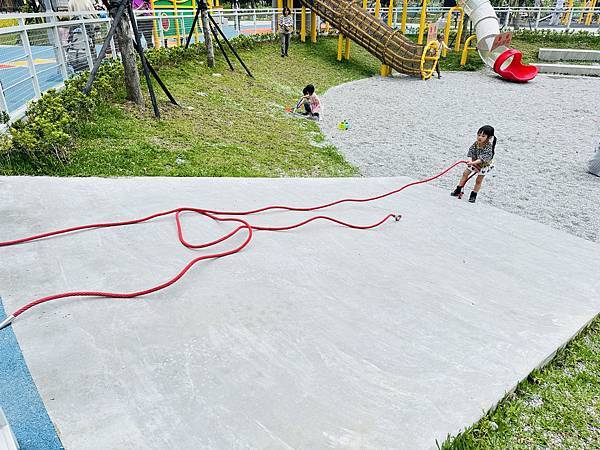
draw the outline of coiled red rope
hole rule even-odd
[[[317,220],[327,220],[352,229],[366,230],[378,227],[390,219],[400,220],[401,215],[389,214],[374,224],[366,225],[351,224],[329,216],[318,215],[290,225],[274,227],[256,226],[239,217],[219,217],[223,216],[247,216],[271,210],[280,210],[298,212],[308,212],[328,208],[343,203],[352,202],[361,203],[375,201],[398,193],[411,186],[426,183],[443,176],[455,167],[461,164],[469,164],[462,159],[432,177],[406,184],[399,188],[380,195],[366,198],[347,198],[320,205],[309,207],[294,207],[277,205],[244,211],[219,211],[187,207],[179,208],[150,215],[142,218],[126,221],[99,223],[68,228],[4,242],[0,242],[0,247],[10,246],[68,233],[89,229],[115,227],[131,225],[149,221],[156,218],[174,214],[180,243],[190,249],[197,249],[206,248],[225,241],[244,229],[247,233],[245,240],[239,245],[229,250],[196,257],[188,263],[172,278],[151,288],[127,293],[120,293],[97,291],[78,291],[56,294],[37,299],[16,310],[0,324],[0,329],[10,324],[14,319],[35,306],[55,300],[72,297],[127,298],[132,298],[152,293],[167,288],[182,278],[194,265],[203,260],[219,258],[238,253],[250,243],[253,237],[253,231],[284,231],[298,228]],[[240,224],[235,229],[210,242],[198,244],[191,244],[185,239],[180,215],[186,212],[197,213],[219,222],[232,222]]]

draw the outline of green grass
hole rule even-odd
[[[569,42],[553,42],[546,45],[538,43],[532,43],[526,40],[518,38],[514,38],[512,41],[511,46],[519,50],[523,53],[523,62],[528,63],[543,62],[538,59],[539,48],[560,48],[581,49],[600,50],[600,37],[594,42],[582,42],[575,39]],[[573,64],[577,64],[577,62],[568,61],[567,63]]]
[[[126,103],[103,106],[90,122],[81,125],[75,147],[71,152],[68,165],[42,168],[45,174],[60,176],[245,176],[249,177],[312,176],[316,177],[357,175],[357,169],[347,163],[334,147],[325,143],[317,123],[286,114],[285,108],[294,106],[306,84],[313,83],[320,94],[334,85],[378,74],[379,62],[357,46],[353,46],[351,62],[339,63],[335,59],[337,41],[333,39],[320,39],[318,44],[292,45],[289,58],[281,58],[277,44],[267,43],[240,53],[256,78],[248,78],[238,63],[235,72],[229,71],[221,56],[217,54],[218,64],[214,70],[208,69],[202,57],[161,69],[159,73],[183,108],[172,107],[161,92],[159,96],[162,120],[154,120],[149,109],[142,113]],[[10,167],[0,168],[6,174],[39,174],[39,170],[14,160]]]
[[[518,386],[517,390],[503,401],[493,413],[488,414],[468,430],[447,441],[440,447],[444,450],[457,449],[595,449],[600,448],[600,318],[597,318],[580,336],[573,341],[547,366],[534,372]]]

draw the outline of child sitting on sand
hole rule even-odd
[[[315,88],[312,84],[308,84],[303,90],[303,95],[302,99],[305,110],[306,111],[302,114],[318,120],[320,116],[321,105],[318,97],[315,93]]]
[[[476,201],[477,195],[486,174],[494,168],[493,161],[495,152],[495,148],[497,140],[494,134],[494,127],[486,125],[478,130],[476,142],[472,144],[468,151],[467,157],[469,158],[468,168],[463,173],[458,185],[451,195],[458,197],[462,196],[463,189],[469,177],[473,173],[477,173],[476,182],[473,190],[470,195],[469,202],[473,203]]]

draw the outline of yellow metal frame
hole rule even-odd
[[[283,0],[277,0],[277,18],[276,22],[275,27],[276,32],[279,32],[279,20],[283,12]]]
[[[585,24],[587,26],[591,25],[594,13],[595,8],[596,6],[597,0],[592,0],[590,5],[589,8],[589,12],[588,12],[586,17]],[[600,14],[599,16],[599,22],[600,20]]]
[[[574,0],[568,0],[567,9],[568,10],[564,13],[562,18],[561,21],[562,24],[565,25],[567,24],[571,15],[574,4]]]
[[[178,13],[177,3],[175,0],[173,3],[174,15],[176,16],[173,18],[175,25],[177,46],[181,46],[180,35],[180,31]]]
[[[316,44],[317,40],[317,16],[316,12],[312,11],[311,12],[311,42]]]
[[[424,48],[421,58],[420,68],[422,80],[426,80],[430,78],[435,70],[435,63],[439,60],[440,54],[440,50],[437,41],[430,41]],[[427,61],[434,61],[434,63],[430,69],[426,69],[425,65]],[[430,56],[429,54],[431,50],[434,50],[434,55]]]
[[[459,6],[451,7],[448,12],[444,33],[444,41],[446,45],[448,45],[452,15],[454,12],[458,12],[460,16],[458,23],[457,35],[456,36],[454,50],[458,52],[460,50],[460,46],[463,29],[464,13],[463,8]],[[442,55],[444,58],[447,54],[447,51],[444,47],[442,50]]]
[[[418,39],[418,44],[423,44],[423,40],[425,28],[427,4],[427,0],[423,0],[423,4],[422,5],[420,21]]]
[[[194,35],[196,44],[200,43],[199,42],[198,26],[199,24],[197,23],[194,29]],[[197,6],[196,4],[196,0],[192,0],[192,5],[195,11]]]
[[[374,13],[375,17],[379,17],[380,16],[381,0],[376,0],[375,6],[375,10]]]
[[[305,42],[306,40],[306,7],[303,6],[301,9],[301,27],[300,36],[301,42]]]
[[[388,12],[388,17],[387,22],[388,26],[392,27],[393,25],[393,16],[394,0],[390,0]],[[380,75],[383,77],[391,75],[391,69],[388,65],[382,64],[380,68]]]
[[[403,0],[403,7],[401,23],[401,33],[404,34],[406,30],[407,15],[408,1],[409,0]]]
[[[157,25],[157,21],[155,18],[153,21],[153,36],[157,47],[161,47],[162,46],[162,42],[160,42],[159,32],[158,31]],[[154,14],[155,14],[154,0],[150,0],[150,4]],[[158,21],[160,24],[161,19],[160,15],[158,15]]]
[[[477,36],[475,35],[471,35],[465,42],[464,48],[463,49],[461,58],[460,65],[463,66],[466,64],[468,58],[468,54],[469,50],[477,50],[477,47],[470,47],[471,42],[475,40],[476,40]]]

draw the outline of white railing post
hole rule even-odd
[[[0,110],[5,112],[8,113],[8,108],[4,94],[4,89],[2,84],[0,81]]]
[[[118,57],[115,42],[115,36],[113,36],[110,41],[111,54],[113,59],[118,59]],[[109,23],[110,25],[110,22]]]
[[[510,17],[510,13],[511,13],[510,7],[508,7],[506,14],[504,27],[507,28],[508,26],[509,21]]]
[[[535,29],[537,30],[539,26],[540,19],[541,13],[541,8],[538,8],[537,12],[536,19]]]
[[[254,30],[254,34],[257,34],[258,30],[257,29],[257,16],[256,11],[257,10],[253,9],[253,20]]]
[[[91,69],[94,65],[94,60],[92,56],[91,49],[89,43],[87,31],[85,22],[84,21],[83,17],[80,16],[82,33],[83,33],[84,42],[86,54],[88,62],[88,69]],[[94,50],[95,52],[95,47]]]
[[[41,91],[36,71],[28,35],[25,26],[24,18],[20,17],[18,20],[19,24],[22,29],[20,33],[23,46],[24,50],[26,54],[27,63],[30,75],[32,79],[34,91],[35,98],[37,99],[41,97]]]
[[[68,78],[68,70],[64,50],[60,36],[58,28],[58,23],[55,21],[53,21],[52,28],[52,32],[53,32],[56,45],[56,49],[55,53],[56,53],[58,59],[57,63],[59,64],[62,75],[65,80]]]

